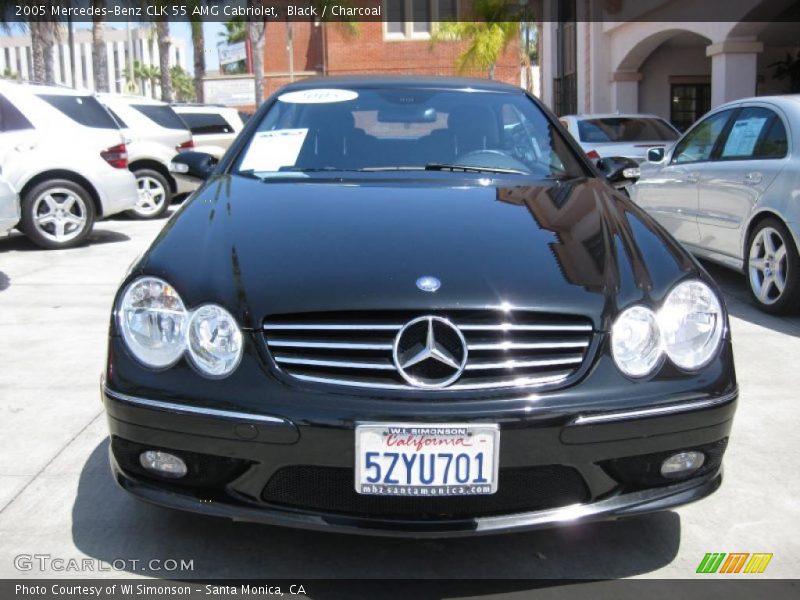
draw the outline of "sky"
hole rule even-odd
[[[206,70],[210,71],[219,69],[217,50],[216,52],[217,43],[220,40],[219,33],[225,31],[223,24],[220,22],[207,22],[203,23],[206,52]],[[170,30],[171,36],[183,39],[186,49],[187,55],[186,64],[188,72],[193,72],[194,64],[194,57],[191,36],[191,24],[187,22],[176,22],[170,24]]]

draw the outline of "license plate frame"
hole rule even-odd
[[[364,495],[379,495],[399,497],[443,497],[495,494],[498,488],[498,472],[500,449],[500,429],[497,423],[434,423],[362,422],[355,425],[354,485],[356,493]],[[367,452],[385,452],[401,455],[395,459],[382,455],[368,459]],[[422,482],[420,470],[426,467],[432,483]],[[385,472],[393,461],[394,467],[387,477]],[[389,435],[394,436],[395,445],[390,445]],[[468,476],[466,482],[462,480],[465,468]],[[397,484],[392,481],[396,468]],[[417,457],[427,465],[417,463]],[[452,440],[448,442],[436,442],[435,440]],[[433,440],[429,445],[425,440]],[[461,458],[462,453],[469,458]]]

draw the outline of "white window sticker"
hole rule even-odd
[[[309,89],[285,93],[279,96],[278,100],[285,103],[304,104],[315,104],[334,103],[348,101],[356,99],[359,95],[355,92],[350,90],[334,89]]]
[[[282,167],[294,166],[307,135],[308,128],[301,129],[285,129],[257,132],[252,141],[240,166],[241,171],[252,170],[258,172],[276,172]]]
[[[730,157],[751,156],[756,143],[767,119],[766,117],[753,117],[742,120],[737,120],[734,124],[731,130],[722,153],[722,157]]]

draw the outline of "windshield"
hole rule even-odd
[[[525,94],[404,88],[384,89],[307,89],[282,94],[264,116],[245,150],[238,159],[234,172],[266,178],[299,172],[328,171],[441,170],[507,173],[560,178],[586,175],[580,163],[542,111]]]
[[[667,141],[675,141],[678,137],[678,133],[662,120],[654,118],[635,118],[613,117],[582,120],[578,122],[578,126],[580,141],[597,143],[614,142]]]

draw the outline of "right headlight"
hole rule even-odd
[[[189,316],[179,295],[166,281],[153,277],[142,277],[129,285],[122,296],[118,310],[118,321],[122,336],[133,355],[146,366],[153,368],[166,368],[178,361],[185,349],[186,328]]]
[[[613,325],[611,337],[612,354],[619,369],[628,376],[638,378],[647,376],[657,369],[665,355],[679,368],[690,371],[695,371],[707,365],[713,358],[719,349],[724,331],[724,316],[721,304],[717,296],[710,287],[701,281],[689,280],[679,284],[672,289],[657,314],[645,306],[634,306],[622,312]]]
[[[664,350],[671,361],[678,367],[688,370],[696,370],[708,364],[715,355],[720,345],[724,330],[724,318],[721,303],[711,288],[701,281],[691,280],[677,285],[668,295],[659,313],[658,318]]]

